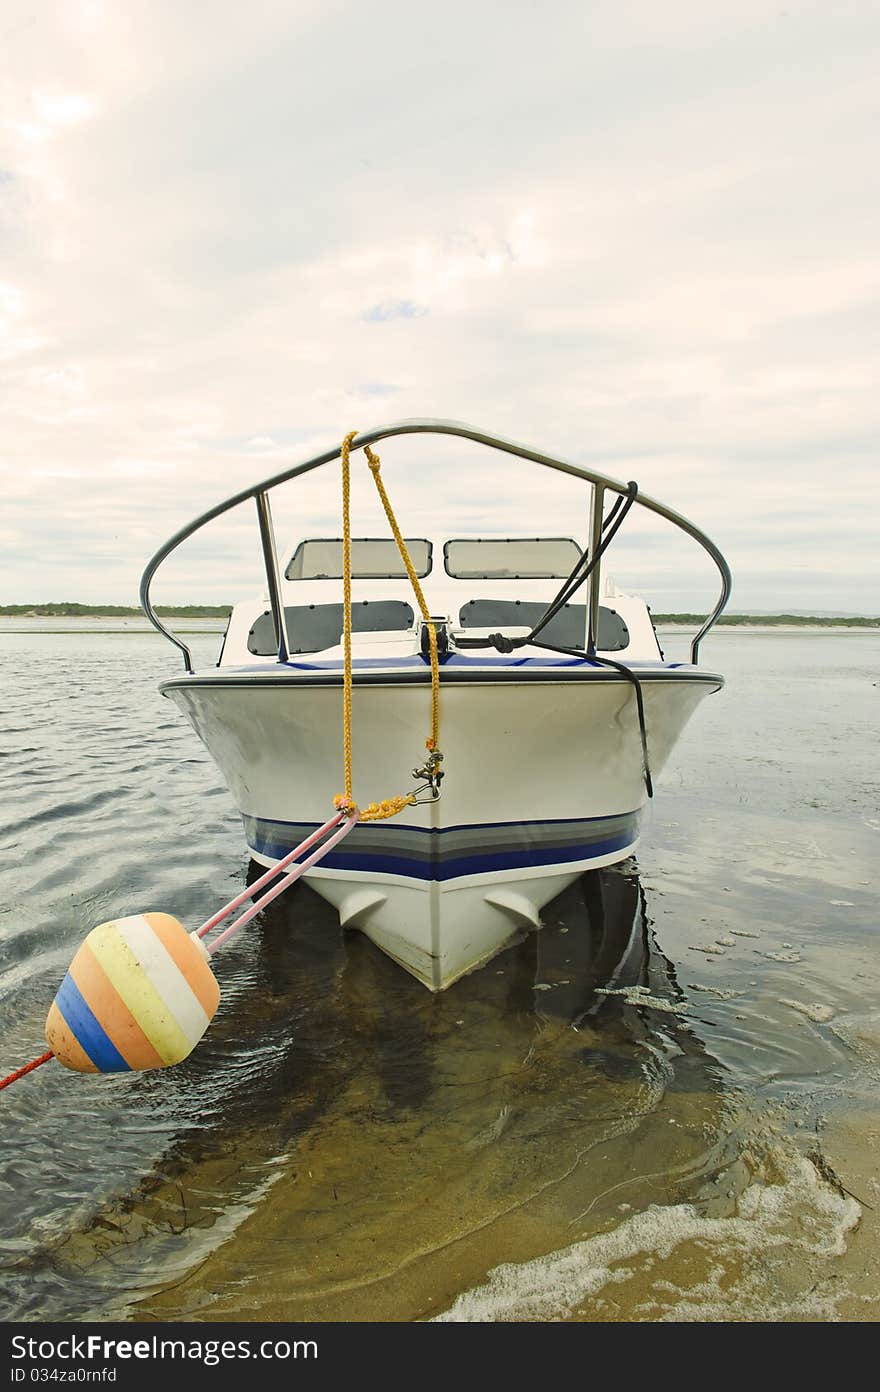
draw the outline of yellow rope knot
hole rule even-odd
[[[352,759],[352,731],[351,581],[350,472],[350,451],[358,431],[351,431],[344,437],[340,453],[342,469],[343,567],[343,647],[344,651],[343,726],[345,792],[334,797],[334,807],[351,815],[358,815],[360,821],[375,821],[390,818],[417,801],[415,794],[399,795],[369,804],[360,812],[353,798]],[[365,455],[427,629],[429,640],[432,696],[431,733],[424,745],[431,755],[432,772],[442,761],[439,747],[439,663],[436,631],[413,563],[380,475],[381,458],[365,445]]]
[[[368,804],[360,814],[360,820],[369,822],[387,819],[400,813],[406,806],[414,805],[416,800],[413,794],[395,796]]]

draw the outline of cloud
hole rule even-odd
[[[223,497],[390,415],[460,418],[626,479],[692,517],[730,554],[738,604],[878,610],[874,536],[864,520],[878,504],[878,166],[873,154],[877,12],[861,4],[677,3],[559,4],[552,19],[528,4],[448,5],[443,21],[395,0],[364,8],[324,3],[217,3],[208,29],[200,11],[153,0],[118,6],[71,0],[57,6],[6,5],[0,42],[0,382],[4,516],[3,600],[133,600],[142,564],[168,533]],[[385,445],[385,470],[402,516],[432,530],[586,523],[582,489],[474,447],[422,438]],[[194,541],[169,570],[159,598],[225,600],[259,583],[252,509],[242,509],[216,544]],[[611,567],[621,583],[664,594],[662,607],[691,608],[715,583],[697,552],[647,544],[651,526],[632,522]],[[327,469],[285,489],[274,506],[283,537],[338,524],[337,476]],[[369,480],[358,479],[355,504],[371,516]]]

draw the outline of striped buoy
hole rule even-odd
[[[93,929],[79,949],[49,1011],[46,1024],[47,1052],[0,1079],[0,1092],[54,1057],[75,1071],[104,1073],[146,1070],[174,1065],[187,1057],[204,1034],[219,1004],[220,988],[209,965],[211,955],[347,836],[358,822],[357,810],[343,808],[190,934],[170,915],[154,912],[114,920]],[[205,937],[250,899],[252,905],[208,943]]]
[[[93,929],[80,947],[58,991],[46,1020],[46,1042],[62,1064],[77,1071],[106,1073],[162,1068],[184,1060],[203,1036],[220,1000],[220,987],[210,967],[208,950],[195,934],[189,934],[176,918],[164,913],[153,912],[110,921]]]

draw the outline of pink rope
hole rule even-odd
[[[291,851],[252,884],[244,889],[241,893],[219,910],[196,931],[197,936],[203,937],[215,926],[272,880],[303,853],[308,850],[328,832],[340,823],[344,814],[338,811],[332,818]]]
[[[321,859],[352,830],[359,819],[354,815],[346,820],[311,856],[298,864],[233,923],[217,936],[212,943],[204,945],[211,955],[242,927]],[[339,820],[338,816],[286,857],[266,875],[249,887],[248,892],[237,897],[212,922],[218,921],[256,891],[259,886],[275,876],[281,867],[289,863],[291,859],[312,844],[329,827]],[[205,930],[198,930],[201,935]]]

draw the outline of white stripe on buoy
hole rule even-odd
[[[201,1038],[211,1020],[205,1012],[180,969],[143,916],[137,915],[118,920],[115,925],[120,935],[138,959],[145,975],[193,1047]]]

